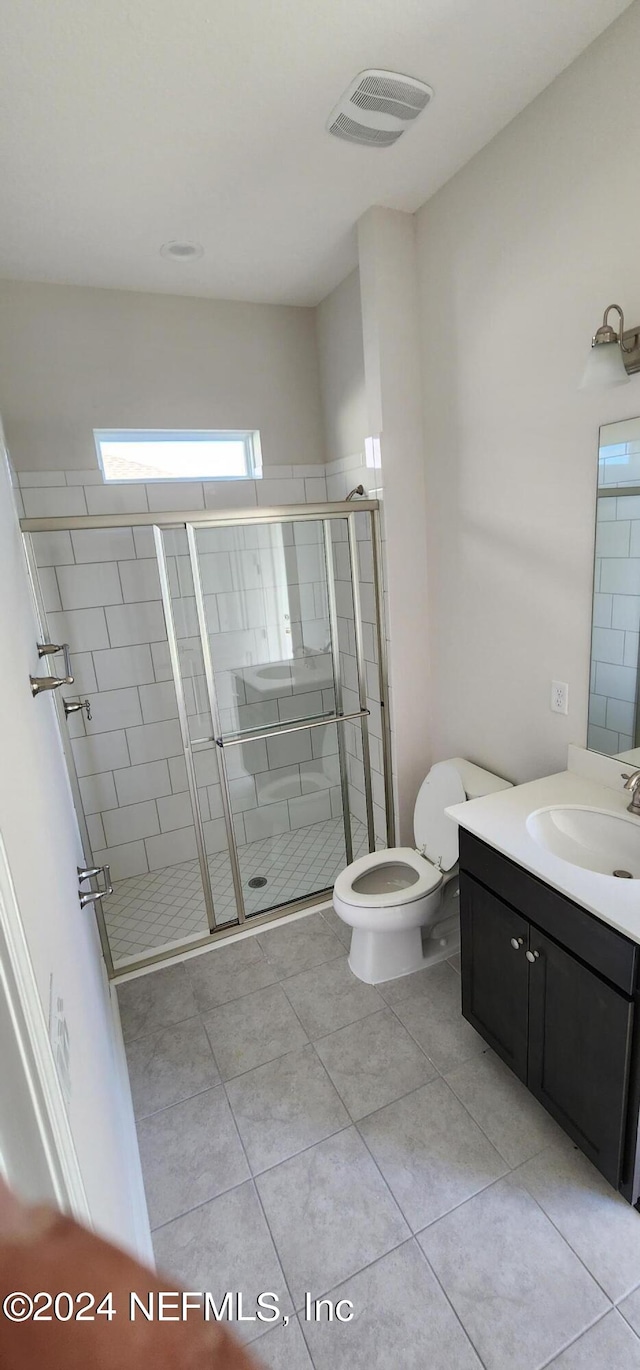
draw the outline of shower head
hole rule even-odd
[[[347,501],[352,499],[356,495],[362,496],[365,495],[364,485],[360,484],[353,488],[346,497]]]

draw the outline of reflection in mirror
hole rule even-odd
[[[640,607],[640,417],[604,426],[600,429],[589,709],[587,746],[592,749],[618,757],[640,767],[640,721],[638,705],[638,674]]]

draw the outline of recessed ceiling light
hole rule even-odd
[[[187,241],[172,240],[162,245],[160,253],[163,257],[178,261],[191,261],[196,260],[202,257],[204,253],[204,249],[201,244]]]

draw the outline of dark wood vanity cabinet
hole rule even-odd
[[[462,1013],[605,1176],[631,1202],[637,1205],[640,1189],[638,1119],[640,1096],[640,1016],[638,1009],[639,947],[467,832],[460,831],[460,870]]]
[[[529,925],[522,917],[463,871],[460,880],[460,892],[463,1014],[491,1046],[523,1081],[527,1080],[528,1025],[528,982],[529,966],[523,953],[528,944]]]

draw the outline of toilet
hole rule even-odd
[[[353,929],[349,958],[350,970],[364,983],[374,984],[400,977],[449,957],[459,948],[458,879],[458,826],[444,811],[449,806],[511,787],[511,783],[459,757],[434,764],[420,787],[414,810],[414,835],[417,848],[399,847],[368,854],[346,867],[336,879],[332,904],[339,917]]]

